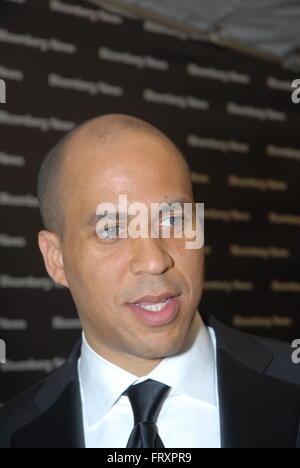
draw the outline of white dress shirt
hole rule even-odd
[[[113,364],[96,353],[89,345],[83,332],[81,356],[78,362],[78,367],[82,404],[85,441],[86,448],[126,448],[129,438],[134,426],[133,411],[128,397],[121,394],[131,385],[140,383],[150,378],[172,387],[164,403],[157,421],[158,433],[166,448],[220,448],[220,425],[216,357],[216,337],[213,329],[205,326],[199,313],[199,317],[194,321],[192,328],[195,332],[189,348],[181,354],[163,359],[156,368],[147,375],[140,378]]]

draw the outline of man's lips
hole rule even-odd
[[[181,305],[180,304],[180,294],[171,299],[167,300],[165,304],[155,306],[156,303],[151,303],[146,305],[145,303],[133,304],[127,304],[127,306],[138,320],[149,326],[159,326],[166,325],[171,323],[175,320],[179,313]],[[143,307],[152,307],[152,309],[146,309]]]
[[[134,305],[132,304],[148,305],[159,304],[171,298],[173,298],[179,296],[179,294],[174,292],[167,292],[165,293],[157,296],[151,295],[144,296],[133,301],[127,304]]]

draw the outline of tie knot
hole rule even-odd
[[[169,391],[171,388],[166,385],[151,379],[149,379],[139,384],[130,386],[124,394],[128,396],[133,410],[135,424],[146,422],[149,423],[156,424],[160,411]]]

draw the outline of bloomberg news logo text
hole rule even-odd
[[[6,84],[4,80],[2,79],[0,79],[0,103],[2,104],[6,104]]]

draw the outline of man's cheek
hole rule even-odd
[[[199,250],[190,250],[186,249],[183,254],[182,259],[184,267],[186,272],[194,272],[192,273],[199,272],[203,267],[203,265],[204,261],[202,252]]]

